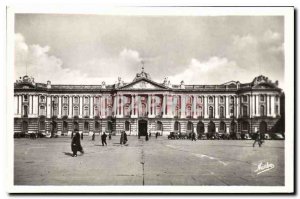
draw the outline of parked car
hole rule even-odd
[[[272,135],[272,139],[277,140],[284,140],[284,136],[280,133],[272,133],[274,134],[270,134]]]
[[[263,139],[268,140],[272,139],[271,138],[269,134],[267,133],[266,132],[263,136]]]
[[[170,132],[169,136],[168,134],[168,139],[179,139],[179,137],[178,133],[174,132]]]
[[[245,140],[251,140],[252,139],[250,135],[247,133],[243,133],[245,134],[241,134],[242,139]]]
[[[178,136],[179,139],[188,139],[188,133],[179,133]]]
[[[201,140],[206,140],[207,138],[206,134],[204,133],[200,133],[202,134],[198,134],[198,138],[196,139]]]

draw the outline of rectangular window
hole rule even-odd
[[[39,111],[40,115],[45,116],[46,114],[45,110],[45,106],[41,106]]]

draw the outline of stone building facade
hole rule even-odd
[[[142,69],[130,83],[125,83],[119,78],[117,84],[107,85],[103,82],[99,85],[57,85],[50,82],[44,83],[36,83],[33,78],[25,76],[16,81],[14,88],[14,132],[37,132],[48,133],[53,132],[59,135],[70,135],[73,130],[77,129],[85,135],[106,131],[118,134],[124,130],[130,135],[143,135],[147,132],[158,132],[163,135],[168,135],[170,131],[187,132],[194,132],[201,134],[210,132],[227,133],[252,133],[258,130],[262,132],[272,132],[281,118],[282,106],[280,102],[283,95],[282,91],[278,86],[278,82],[273,82],[264,76],[255,77],[251,83],[242,83],[233,81],[218,85],[185,85],[183,81],[178,85],[172,85],[166,78],[161,84],[152,80],[149,74]]]

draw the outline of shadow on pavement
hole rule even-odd
[[[68,156],[72,156],[73,154],[69,152],[63,152],[64,154]]]

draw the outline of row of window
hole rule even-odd
[[[247,102],[248,100],[248,96],[246,95],[244,95],[240,98],[242,98],[242,102]],[[40,96],[40,102],[45,104],[46,100],[45,96]],[[73,103],[79,103],[79,97],[75,96],[74,98],[73,96]],[[224,95],[219,97],[219,102],[222,103],[224,103],[225,99]],[[214,102],[214,98],[211,96],[209,96],[208,101],[209,103],[213,103]],[[68,97],[63,96],[65,97],[61,98],[63,99],[63,103],[68,103]],[[87,104],[89,103],[89,97],[84,97],[84,103]],[[260,100],[261,102],[265,101],[265,95],[260,95]],[[58,103],[58,97],[54,96],[53,99],[54,103]],[[95,103],[99,103],[100,101],[99,97],[95,97]],[[28,100],[28,95],[24,95],[24,101],[27,102]],[[234,98],[232,95],[229,102],[234,103]],[[276,102],[280,99],[279,98],[277,95],[275,98]],[[199,99],[200,103],[202,103],[202,99],[200,96]]]

